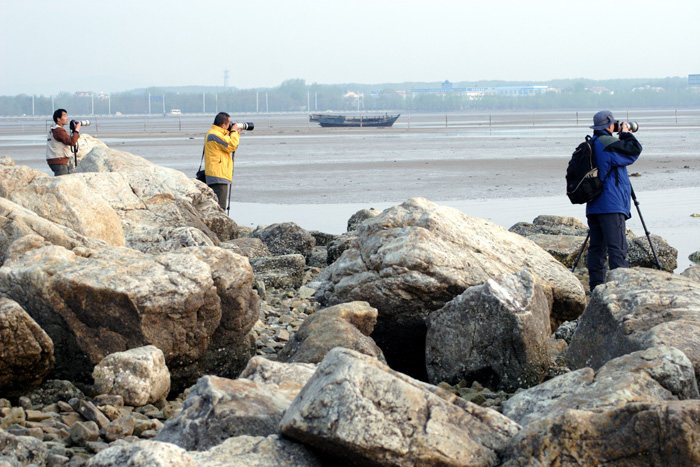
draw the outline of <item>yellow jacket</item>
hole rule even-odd
[[[236,131],[229,133],[229,131],[217,125],[213,125],[205,137],[204,153],[206,182],[208,184],[215,184],[217,183],[230,184],[232,180],[234,160],[233,159],[233,154],[238,147],[240,135]]]

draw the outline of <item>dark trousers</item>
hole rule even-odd
[[[65,175],[71,173],[72,173],[72,171],[69,165],[61,164],[49,164],[49,166],[54,173],[55,176]]]
[[[626,268],[630,266],[627,260],[628,245],[626,238],[626,216],[617,212],[609,214],[597,214],[587,216],[590,233],[590,241],[588,252],[587,265],[589,273],[589,283],[591,291],[598,285],[605,283],[606,273],[606,258],[611,270],[622,267]]]
[[[225,211],[227,207],[227,202],[229,186],[228,184],[212,184],[208,185],[214,192],[217,196],[220,207]]]

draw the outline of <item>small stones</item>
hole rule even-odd
[[[481,385],[478,381],[474,381],[470,387],[464,379],[454,386],[444,382],[439,383],[438,387],[453,393],[463,399],[483,407],[490,408],[499,412],[502,412],[504,402],[514,395],[503,391],[499,391],[495,392]]]
[[[304,284],[297,290],[292,288],[288,289],[282,289],[266,288],[260,307],[262,316],[253,328],[256,338],[256,354],[274,360],[277,354],[297,331],[307,317],[315,312],[318,306],[314,296],[316,290],[312,281],[321,270],[317,268],[307,267],[304,276]]]

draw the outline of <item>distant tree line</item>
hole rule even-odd
[[[237,113],[356,111],[454,111],[477,110],[640,108],[687,108],[700,107],[700,92],[688,86],[687,78],[674,77],[654,80],[635,79],[615,80],[555,80],[541,84],[558,90],[535,96],[523,96],[487,95],[473,98],[456,92],[437,94],[411,94],[410,88],[440,87],[440,83],[402,83],[375,85],[349,83],[334,85],[307,84],[303,79],[291,79],[274,88],[248,89],[205,87],[157,87],[120,92],[109,95],[80,95],[64,92],[54,96],[32,96],[24,94],[13,96],[0,96],[0,116],[32,116],[51,115],[55,108],[67,108],[71,115],[157,114],[168,113],[173,109],[180,109],[182,113],[211,113],[222,110]],[[489,87],[519,83],[492,81],[475,83],[466,82],[454,83],[456,87]],[[348,91],[353,91],[351,97],[345,97]]]

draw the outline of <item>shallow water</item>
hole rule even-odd
[[[571,205],[564,194],[563,179],[570,154],[586,133],[592,113],[570,111],[402,115],[392,129],[321,129],[307,122],[307,114],[238,115],[240,121],[255,121],[256,130],[244,133],[236,156],[231,215],[241,226],[293,221],[308,229],[337,233],[345,231],[347,219],[357,210],[369,207],[386,208],[418,195],[457,208],[470,215],[487,218],[507,228],[519,221],[531,222],[538,214],[584,217],[584,207]],[[700,110],[671,110],[613,111],[618,118],[637,120],[641,126],[637,135],[645,148],[640,158],[629,170],[638,174],[633,182],[649,232],[663,237],[679,251],[679,272],[691,264],[686,256],[700,249],[700,218],[689,217],[700,212]],[[203,135],[210,126],[213,115],[191,115],[179,117],[154,116],[89,117],[94,123],[82,131],[100,139],[113,148],[139,155],[155,163],[194,175],[201,157]],[[51,122],[45,117],[0,120],[0,155],[9,155],[17,162],[51,174],[45,163],[45,136]],[[638,235],[645,234],[635,209],[628,225]]]

